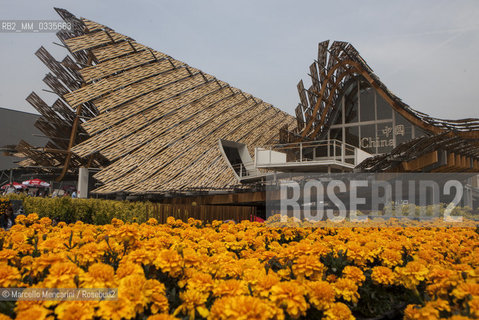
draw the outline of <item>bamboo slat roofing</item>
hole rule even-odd
[[[471,171],[478,172],[477,162],[479,161],[479,147],[473,144],[469,141],[457,135],[450,131],[435,135],[417,138],[399,145],[390,152],[372,157],[366,159],[355,168],[365,172],[385,172],[397,170],[402,163],[417,159],[426,154],[433,152],[445,152],[449,155],[453,154],[457,156],[466,157],[472,163],[467,163],[467,167],[472,166],[467,171]],[[456,172],[453,170],[463,172],[465,168],[454,168],[444,167],[446,170]],[[443,170],[436,168],[434,172],[446,172]],[[473,161],[477,166],[472,165]]]
[[[93,156],[110,161],[94,177],[104,184],[93,192],[112,193],[123,191],[134,193],[181,191],[204,189],[229,189],[237,183],[233,173],[224,159],[219,148],[219,139],[233,140],[253,146],[262,146],[279,139],[279,128],[285,126],[290,130],[295,130],[296,124],[294,117],[214,77],[160,52],[144,46],[104,25],[85,19],[78,19],[66,10],[56,9],[63,19],[75,23],[77,32],[62,32],[57,34],[72,55],[63,61],[61,69],[57,64],[51,66],[58,72],[47,79],[48,84],[61,98],[51,109],[39,104],[47,118],[58,127],[68,122],[67,129],[72,127],[77,110],[86,113],[81,124],[82,139],[78,138],[71,147],[63,145],[63,149],[73,153],[72,161],[78,165]],[[35,151],[27,145],[22,144],[22,152],[36,158],[37,162],[52,165],[53,161]],[[55,116],[59,111],[63,115],[59,121]],[[57,113],[50,112],[56,106]]]

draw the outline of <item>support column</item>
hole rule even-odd
[[[77,190],[78,198],[88,198],[88,186],[89,172],[88,168],[82,167],[79,168],[78,181],[78,186]]]

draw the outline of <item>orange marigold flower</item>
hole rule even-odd
[[[116,271],[116,279],[119,280],[133,274],[140,275],[144,276],[144,271],[142,267],[136,264],[130,263],[132,262],[124,261],[122,260],[119,265]]]
[[[386,249],[380,254],[380,258],[384,266],[391,268],[396,266],[402,264],[402,254],[400,251],[391,249]]]
[[[160,312],[168,312],[169,307],[168,300],[165,295],[165,286],[157,280],[151,279],[145,282],[143,289],[144,294],[148,301],[152,303],[151,310],[153,314]]]
[[[275,285],[271,289],[271,295],[270,297],[271,301],[275,302],[278,307],[284,308],[289,315],[294,319],[298,318],[302,315],[305,315],[306,311],[308,308],[308,304],[305,299],[304,294],[304,289],[298,282],[294,281],[287,281],[285,282],[281,282]]]
[[[60,262],[52,265],[53,266],[49,269],[49,273],[44,282],[45,286],[49,288],[75,288],[76,286],[74,281],[76,276],[78,276],[83,272],[78,266],[71,262]]]
[[[143,290],[146,280],[144,276],[136,274],[134,274],[121,279],[118,289],[118,293],[119,297],[126,299],[131,307],[137,312],[142,312],[144,308],[148,302]]]
[[[179,319],[169,314],[157,314],[148,317],[147,320],[176,320]]]
[[[92,301],[62,301],[55,309],[55,313],[60,320],[88,320],[93,319],[95,314],[94,307]]]
[[[106,264],[100,263],[95,263],[88,268],[88,272],[84,274],[81,278],[83,281],[83,287],[88,288],[108,288],[115,287],[114,274],[114,270],[112,266]]]
[[[117,320],[126,319],[131,319],[135,317],[136,313],[135,308],[128,299],[122,298],[120,295],[117,300],[100,301],[98,305],[98,309],[95,315],[103,319]]]
[[[4,264],[0,264],[0,288],[16,287],[20,282],[21,280],[21,275],[19,271],[14,267]]]
[[[125,224],[120,227],[118,232],[118,236],[121,241],[129,244],[133,244],[139,237],[138,229],[136,225]]]
[[[399,282],[407,288],[412,289],[418,285],[422,281],[424,281],[428,273],[428,269],[425,265],[418,261],[411,261],[404,267],[397,267],[396,270],[399,276]]]
[[[372,271],[371,278],[375,283],[385,285],[393,285],[395,281],[395,277],[394,272],[390,269],[386,267],[381,266],[377,266],[372,268]]]
[[[358,267],[352,266],[346,266],[343,270],[342,272],[342,276],[347,279],[353,280],[356,284],[361,284],[365,281],[365,277],[362,271]]]
[[[333,287],[327,282],[323,281],[312,281],[307,284],[307,289],[309,300],[312,306],[319,310],[324,310],[330,307],[330,305],[334,302],[335,296],[335,291]]]
[[[4,249],[0,251],[0,263],[7,263],[12,260],[16,258],[18,255],[18,251],[11,249]]]
[[[412,320],[433,319],[438,319],[439,317],[439,310],[435,309],[433,306],[427,305],[423,307],[422,308],[416,305],[408,305],[405,310],[404,313],[404,319],[407,320]]]
[[[41,306],[37,305],[32,305],[30,308],[22,310],[17,313],[16,319],[19,320],[33,320],[31,319],[40,320],[47,319],[49,314],[50,314],[50,311]]]
[[[188,315],[190,319],[194,319],[197,311],[202,317],[206,317],[209,315],[209,311],[205,306],[208,296],[208,294],[202,293],[198,291],[194,290],[187,290],[179,294],[182,301],[182,304],[176,309],[173,315],[184,314]]]
[[[470,309],[471,314],[477,317],[479,317],[479,297],[477,296],[468,301],[468,305]]]
[[[247,283],[242,280],[231,279],[227,280],[223,280],[219,281],[213,289],[213,294],[218,297],[229,296],[236,296],[245,295],[249,294]]]
[[[351,311],[345,304],[338,302],[340,303],[336,303],[332,304],[330,308],[325,311],[324,316],[325,314],[325,319],[330,320],[353,320],[355,319],[351,312]]]
[[[256,283],[253,288],[254,294],[258,296],[266,298],[268,297],[270,293],[270,289],[275,285],[280,282],[280,279],[275,273],[271,272],[269,274],[262,276],[258,278]]]
[[[177,251],[169,249],[165,249],[160,252],[158,256],[154,261],[154,265],[159,268],[164,272],[168,274],[173,277],[178,277],[182,271],[183,263],[182,257],[178,253]]]
[[[278,310],[263,300],[255,297],[247,296],[239,296],[237,297],[226,297],[216,300],[211,309],[211,313],[207,319],[231,320],[242,320],[257,319],[255,320],[277,319]]]
[[[357,303],[357,302],[359,298],[358,287],[354,281],[349,279],[341,278],[339,278],[333,285],[337,296],[342,298],[347,301],[354,302],[352,303]]]
[[[295,262],[293,266],[293,272],[297,277],[302,278],[308,278],[312,280],[320,279],[322,276],[326,268],[319,260],[318,256],[308,255],[301,255]]]
[[[459,285],[452,291],[452,295],[458,299],[462,299],[468,296],[479,296],[479,283],[468,282],[464,282]]]
[[[148,225],[154,226],[158,225],[158,220],[154,218],[150,218],[146,223]]]

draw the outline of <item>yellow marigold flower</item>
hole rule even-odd
[[[119,285],[118,289],[118,293],[119,297],[126,299],[131,307],[137,312],[142,312],[144,308],[148,302],[143,290],[146,282],[145,276],[134,274],[121,279]]]
[[[435,300],[434,300],[427,303],[426,306],[431,307],[440,311],[445,311],[450,312],[451,310],[449,303],[447,300],[439,299]]]
[[[349,279],[341,278],[339,278],[333,285],[335,291],[337,296],[342,298],[347,301],[354,302],[352,303],[357,303],[357,302],[359,298],[358,287],[354,281]]]
[[[67,260],[61,253],[53,254],[55,253],[47,253],[49,254],[44,254],[39,257],[34,259],[33,263],[32,268],[33,273],[36,274],[42,273],[45,269],[58,263],[59,263],[63,262]]]
[[[16,287],[20,282],[21,280],[21,275],[19,271],[14,267],[4,264],[0,264],[0,288]]]
[[[211,312],[208,319],[231,320],[245,320],[254,319],[258,320],[275,319],[277,312],[275,312],[274,308],[263,300],[249,296],[240,296],[236,297],[226,297],[216,300],[211,308]]]
[[[26,217],[27,223],[33,224],[34,223],[39,220],[39,218],[38,214],[34,213],[30,214]]]
[[[41,241],[38,246],[38,249],[43,252],[43,251],[58,252],[63,250],[64,248],[64,246],[62,242],[58,241],[58,239],[54,238],[50,238],[43,241]]]
[[[115,227],[119,227],[125,224],[124,223],[122,220],[115,218],[113,218],[111,222],[111,226],[112,225]]]
[[[51,288],[75,288],[76,286],[74,281],[75,277],[81,275],[82,271],[78,266],[71,262],[60,262],[52,265],[53,266],[49,269],[49,273],[43,283],[46,287]]]
[[[303,255],[298,258],[295,262],[293,266],[293,272],[297,277],[302,278],[307,278],[313,280],[320,279],[322,276],[326,268],[319,260],[318,256],[308,255]]]
[[[436,309],[432,306],[427,306],[427,305],[423,307],[422,308],[416,305],[409,305],[405,308],[404,313],[404,319],[407,320],[412,320],[433,319],[438,319],[439,317],[439,310]]]
[[[145,249],[138,249],[132,251],[125,257],[123,259],[139,265],[147,265],[152,263],[155,257],[156,256],[154,252],[149,251]]]
[[[470,318],[470,317],[458,315],[454,315],[448,318],[450,320],[469,320]]]
[[[202,272],[195,272],[185,280],[179,282],[180,285],[183,286],[186,284],[188,289],[201,291],[204,292],[208,292],[212,290],[214,286],[214,282],[212,277],[210,274]]]
[[[131,319],[135,317],[136,313],[135,309],[127,299],[120,297],[119,296],[117,300],[99,301],[98,308],[96,312],[96,316],[102,319],[116,320],[127,319]]]
[[[50,314],[50,311],[41,306],[37,305],[32,305],[31,308],[26,309],[18,312],[16,318],[18,320],[31,320],[33,319],[38,320],[47,319],[49,314]]]
[[[95,314],[93,302],[91,301],[62,301],[55,309],[55,313],[60,320],[88,320],[93,319]]]
[[[22,214],[23,215],[18,215],[15,219],[16,224],[19,225],[25,225],[27,220],[26,221],[26,216]]]
[[[161,269],[161,271],[168,274],[173,277],[178,277],[182,271],[183,263],[182,257],[178,253],[177,251],[169,249],[165,249],[160,252],[158,256],[153,263],[156,267]]]
[[[271,272],[266,275],[259,277],[256,283],[253,287],[253,290],[255,295],[261,297],[266,298],[270,295],[270,290],[272,287],[280,282],[280,279],[275,273]]]
[[[247,283],[242,280],[231,279],[225,280],[218,281],[213,289],[213,294],[218,297],[229,296],[234,296],[245,295],[249,294]]]
[[[407,288],[412,289],[418,285],[422,281],[424,281],[429,271],[425,265],[418,261],[410,261],[404,268],[396,267],[396,271],[399,277],[399,282]]]
[[[143,287],[143,292],[149,303],[152,303],[151,310],[153,314],[160,312],[168,312],[169,306],[168,300],[165,295],[165,286],[157,280],[151,279],[146,281]]]
[[[95,263],[88,268],[88,272],[82,275],[81,279],[83,282],[82,287],[89,288],[110,288],[115,287],[114,274],[114,270],[112,266],[106,264],[100,263]]]
[[[184,302],[175,310],[173,315],[184,314],[188,315],[190,319],[194,319],[197,311],[202,317],[206,317],[209,315],[209,311],[205,306],[208,296],[209,295],[195,290],[186,290],[180,294],[180,299]]]
[[[136,275],[140,275],[144,276],[144,271],[142,267],[136,264],[130,263],[132,262],[124,261],[122,260],[119,265],[116,271],[116,280],[120,280],[128,276],[136,274]]]
[[[171,315],[167,314],[157,314],[148,317],[147,320],[176,320],[179,319]]]
[[[18,256],[18,252],[16,250],[10,249],[4,249],[0,251],[0,263],[8,263],[8,262],[13,260]]]
[[[333,283],[337,281],[337,276],[333,274],[331,274],[326,277],[326,281],[331,282],[329,283]]]
[[[393,285],[395,282],[395,276],[394,272],[390,269],[386,267],[381,266],[377,266],[372,268],[372,271],[371,278],[375,283],[385,285]]]
[[[347,279],[353,280],[356,284],[361,284],[365,281],[365,277],[362,271],[358,267],[352,266],[346,266],[343,270],[342,272],[342,276]]]
[[[1,313],[0,314],[0,320],[11,320],[11,318]]]
[[[402,254],[400,251],[389,249],[385,249],[380,255],[380,261],[381,259],[383,265],[387,267],[392,268],[398,265],[402,264]]]
[[[288,281],[286,282],[281,282],[275,285],[271,289],[271,294],[270,299],[279,307],[284,308],[291,317],[295,319],[300,317],[301,315],[305,315],[308,305],[305,299],[304,294],[304,289],[298,282],[292,281]]]
[[[185,267],[196,267],[200,265],[204,260],[204,258],[193,249],[191,248],[185,248],[182,253],[183,253],[183,259]]]
[[[79,260],[82,264],[89,264],[99,260],[99,258],[104,252],[97,243],[92,242],[84,245],[79,248],[77,252],[78,252],[78,256]]]
[[[328,309],[335,299],[335,291],[333,287],[327,282],[323,281],[312,281],[307,284],[307,290],[309,301],[315,308],[319,310],[323,310]]]
[[[339,302],[337,303],[333,303],[330,308],[327,309],[324,314],[325,315],[325,319],[330,320],[353,320],[355,319],[351,312],[351,310],[344,304]]]
[[[470,301],[469,299],[468,304],[471,314],[477,317],[479,317],[479,297],[475,296],[477,297],[473,297]]]
[[[40,219],[39,222],[41,224],[45,226],[50,226],[52,224],[52,220],[48,217],[44,217]]]
[[[158,225],[158,220],[154,218],[150,218],[146,223],[148,225],[154,226]]]
[[[479,283],[465,282],[459,285],[452,291],[452,295],[458,299],[462,299],[468,296],[479,296]]]
[[[121,241],[131,245],[132,244],[139,238],[138,229],[135,225],[125,224],[120,227],[118,231],[118,237]]]

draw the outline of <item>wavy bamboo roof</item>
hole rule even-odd
[[[219,150],[219,139],[231,140],[247,144],[251,147],[265,145],[279,139],[279,128],[284,126],[293,131],[296,126],[295,118],[265,102],[185,63],[143,45],[102,25],[84,18],[78,19],[66,10],[56,9],[60,16],[75,27],[75,32],[59,31],[58,36],[72,56],[62,62],[58,73],[52,76],[57,83],[52,85],[63,104],[61,111],[70,116],[59,121],[62,133],[57,129],[56,133],[66,138],[77,129],[73,119],[78,118],[79,132],[83,133],[82,138],[71,134],[69,141],[59,140],[67,154],[55,162],[65,166],[82,165],[87,159],[103,159],[101,170],[93,176],[104,184],[93,192],[100,193],[113,193],[117,192],[142,193],[230,188],[238,183]],[[53,108],[42,104],[46,117],[52,112]],[[60,64],[50,56],[46,62],[55,65]],[[48,162],[41,156],[38,161]]]

